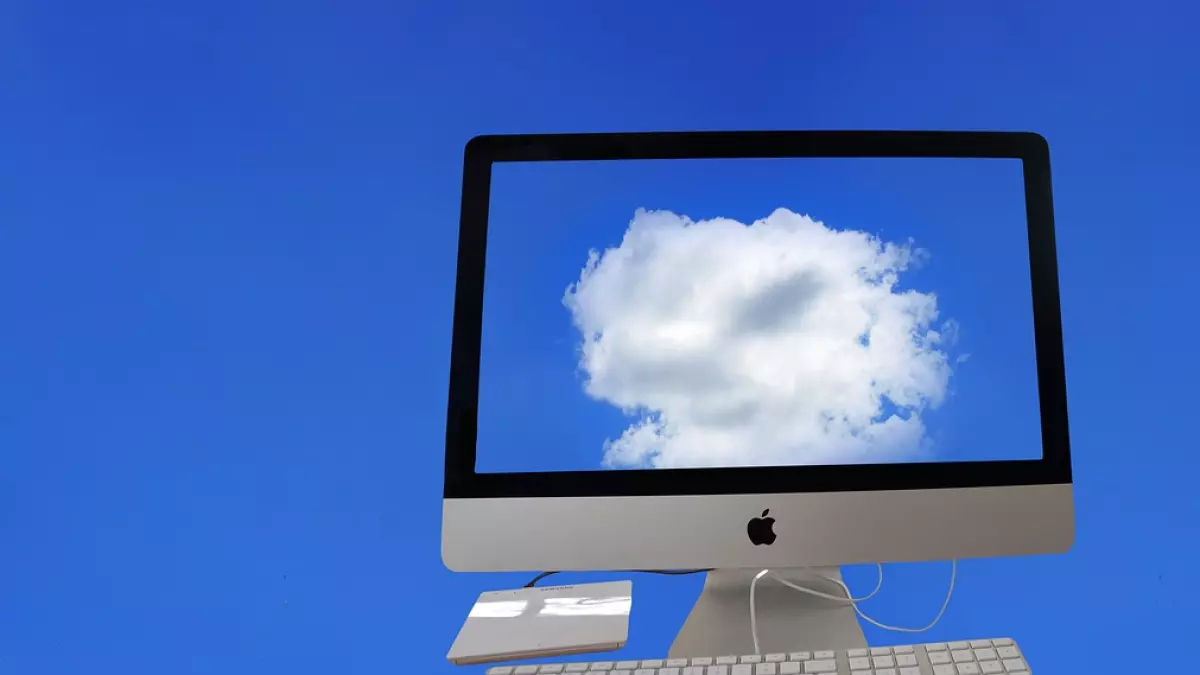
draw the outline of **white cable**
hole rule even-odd
[[[754,577],[751,583],[749,600],[750,622],[754,651],[755,655],[761,653],[758,639],[757,630],[756,607],[755,600],[756,595],[755,591],[758,581],[764,576],[769,573],[769,569],[763,569]]]
[[[853,598],[847,586],[839,580],[821,575],[808,568],[800,568],[804,571],[822,580],[839,585],[846,592],[846,596],[836,596],[822,593],[810,588],[796,585],[774,572],[766,569],[767,574],[784,585],[801,592],[829,600],[853,603],[862,602],[873,598],[881,589],[883,581],[883,569],[882,564],[876,562],[877,570],[877,584],[873,591],[867,595],[859,598]]]
[[[808,568],[800,568],[805,572],[828,582],[839,584],[846,592],[846,597],[828,595],[815,590],[793,584],[768,569],[761,570],[753,579],[750,586],[750,618],[752,637],[756,655],[760,650],[757,633],[756,600],[756,587],[759,580],[764,576],[768,574],[778,581],[796,590],[835,601],[854,603],[871,599],[880,591],[883,581],[883,569],[882,564],[876,562],[877,572],[877,583],[875,588],[867,595],[860,598],[853,598],[848,588],[839,581],[819,574]]]
[[[768,569],[761,570],[753,579],[750,586],[750,608],[751,630],[755,654],[760,653],[760,649],[757,632],[756,603],[755,599],[757,582],[763,577],[768,575],[792,589],[811,595],[835,601],[849,602],[858,616],[869,623],[880,628],[894,632],[917,633],[928,631],[938,623],[946,611],[951,600],[956,580],[957,560],[951,560],[951,573],[947,593],[939,612],[929,624],[920,628],[897,627],[884,624],[868,616],[858,607],[856,603],[872,598],[882,587],[882,566],[878,564],[879,578],[875,591],[862,598],[854,598],[849,588],[843,581],[823,576],[806,569],[811,574],[839,586],[845,591],[845,597],[835,596],[794,584]]]
[[[925,626],[920,628],[911,628],[890,626],[877,621],[863,613],[855,604],[854,608],[857,614],[866,621],[871,624],[889,631],[907,633],[918,633],[925,632],[933,628],[940,620],[946,611],[951,600],[956,580],[957,560],[952,560],[951,573],[946,596],[940,610],[931,622]]]

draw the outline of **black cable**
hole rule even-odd
[[[558,573],[557,571],[548,571],[540,573],[527,583],[524,587],[529,588],[535,587],[537,582],[545,578]]]
[[[711,567],[701,569],[671,570],[630,570],[633,572],[640,573],[679,576],[708,572],[713,571]],[[546,571],[540,573],[524,586],[524,588],[531,588],[536,586],[537,582],[549,576],[561,573],[561,571]]]

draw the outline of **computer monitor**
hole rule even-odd
[[[444,564],[457,571],[800,567],[1045,553],[1068,550],[1075,532],[1048,145],[1037,134],[998,132],[685,132],[677,133],[480,136],[465,149],[446,443],[442,549]]]

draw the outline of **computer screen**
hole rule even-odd
[[[772,158],[659,160],[498,162],[492,166],[480,368],[476,470],[485,473],[1006,460],[1042,458],[1029,257],[1021,159]]]

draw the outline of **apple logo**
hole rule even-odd
[[[776,539],[776,533],[772,530],[776,519],[768,517],[769,509],[762,511],[761,517],[754,518],[749,521],[747,527],[747,532],[750,540],[755,546],[764,545],[770,545],[774,543]]]

